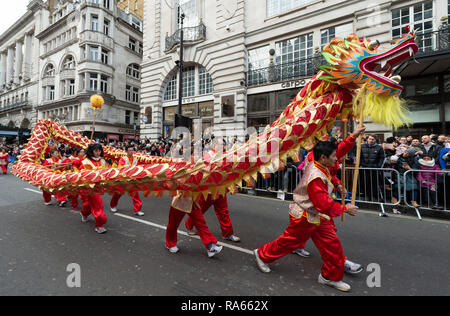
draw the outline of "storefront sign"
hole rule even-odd
[[[302,79],[298,80],[296,80],[285,82],[281,84],[281,88],[284,89],[296,88],[305,86],[306,82],[306,80]]]

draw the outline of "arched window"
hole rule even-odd
[[[44,73],[44,77],[51,77],[55,76],[55,68],[53,64],[48,64],[46,68],[45,69]]]
[[[212,94],[214,90],[213,83],[211,76],[208,71],[203,67],[199,65],[195,66],[188,66],[184,68],[183,73],[183,98],[211,94]],[[166,85],[164,92],[163,101],[169,101],[174,100],[178,98],[178,86],[179,82],[177,74],[174,74],[170,79]]]
[[[75,60],[73,56],[72,55],[68,55],[63,61],[62,70],[66,70],[75,69]]]
[[[130,64],[127,68],[127,75],[132,77],[136,79],[140,79],[140,66],[137,64]]]

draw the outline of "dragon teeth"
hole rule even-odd
[[[385,60],[382,60],[380,64],[381,65],[381,69],[382,69],[386,66],[387,62],[386,58]]]
[[[398,83],[400,83],[402,79],[401,76],[397,75],[396,76],[390,77],[390,79]]]

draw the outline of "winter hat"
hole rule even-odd
[[[416,152],[416,149],[412,147],[408,148],[407,147],[406,151],[410,156],[414,156]]]
[[[399,157],[395,155],[390,157],[390,162],[398,162],[399,158]]]

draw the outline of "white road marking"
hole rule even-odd
[[[137,222],[160,229],[167,230],[167,227],[165,226],[154,223],[137,218],[125,215],[118,213],[113,214],[117,216]],[[217,241],[219,242],[217,244],[234,250],[253,255],[253,251],[240,247],[221,242]],[[200,240],[200,237],[196,235],[192,236],[191,236],[186,232],[178,230],[178,234],[192,238],[194,238]],[[42,194],[42,192],[31,189],[25,188],[24,189],[33,193]],[[77,212],[71,212],[74,213],[79,213]]]
[[[131,220],[150,226],[165,230],[167,230],[167,227],[154,223],[137,218],[136,218],[118,213],[113,214],[117,216]],[[218,242],[219,245],[238,251],[252,255],[253,255],[253,251],[240,247],[221,242]],[[192,238],[194,238],[200,240],[200,237],[196,235],[192,236],[190,236],[187,232],[178,230],[178,234]]]
[[[35,190],[27,188],[25,188],[23,189],[34,193],[41,194],[43,193],[40,191]]]

